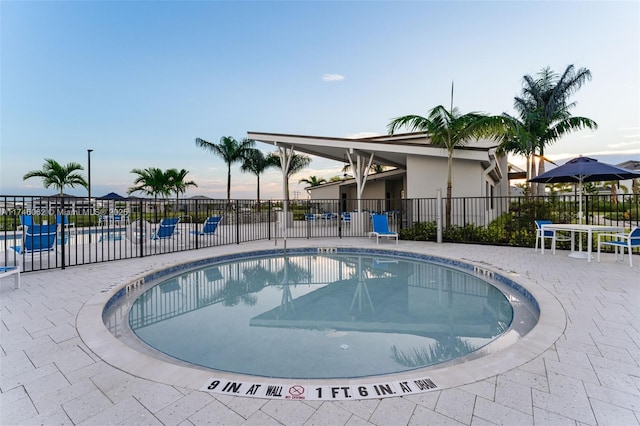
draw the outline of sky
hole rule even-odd
[[[547,158],[561,162],[583,154],[614,164],[640,156],[640,2],[590,1],[374,1],[114,1],[1,1],[0,8],[0,195],[54,195],[55,188],[45,189],[40,178],[21,179],[26,172],[41,169],[47,157],[63,164],[78,162],[86,179],[90,148],[92,196],[116,192],[125,196],[136,176],[130,170],[150,167],[186,169],[199,187],[189,189],[185,195],[226,198],[226,163],[194,144],[197,137],[217,144],[222,136],[244,139],[249,131],[339,137],[386,134],[390,119],[409,114],[426,115],[433,106],[450,104],[451,85],[454,81],[454,104],[462,112],[513,113],[513,98],[521,93],[523,75],[534,75],[547,66],[560,74],[568,65],[591,70],[592,78],[570,100],[577,102],[572,114],[594,119],[600,128],[572,133],[546,149]],[[308,198],[299,178],[341,176],[343,164],[314,157],[310,166],[291,179],[291,198]],[[234,166],[231,172],[231,198],[248,199],[256,198],[256,177]],[[274,169],[261,176],[261,198],[282,198],[281,172]],[[86,196],[86,188],[65,188],[65,193]],[[258,142],[257,147],[267,153],[275,148]],[[522,166],[523,160],[515,157],[510,162]]]

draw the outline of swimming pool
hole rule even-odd
[[[422,255],[375,250],[306,248],[288,251],[271,250],[207,259],[147,277],[142,289],[112,298],[104,312],[104,320],[113,333],[140,347],[132,337],[133,333],[160,353],[175,360],[214,370],[253,376],[306,379],[357,378],[404,372],[439,364],[480,357],[498,350],[518,340],[534,327],[540,313],[534,297],[516,283],[465,263]]]

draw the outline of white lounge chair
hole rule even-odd
[[[6,278],[10,276],[14,276],[14,288],[19,290],[20,286],[20,268],[19,264],[14,266],[4,266],[0,267],[0,280]]]

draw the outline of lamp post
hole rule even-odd
[[[91,214],[91,163],[91,153],[94,149],[87,149],[88,161],[88,193],[89,211],[90,216]]]
[[[87,187],[88,191],[89,217],[88,215],[89,221],[89,226],[91,226],[92,211],[91,192],[91,153],[94,149],[87,149],[88,165],[88,179],[87,183],[88,183]],[[89,229],[89,243],[91,243],[91,232]],[[89,251],[89,257],[91,252],[92,251]]]

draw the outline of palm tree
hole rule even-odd
[[[246,150],[240,169],[244,172],[249,172],[255,174],[257,178],[257,199],[258,207],[260,204],[260,175],[268,168],[274,166],[274,165],[259,149],[251,148]]]
[[[506,122],[503,116],[489,116],[474,112],[462,115],[458,109],[453,107],[453,85],[452,83],[451,98],[451,105],[449,111],[442,105],[434,107],[426,117],[415,115],[409,115],[395,118],[387,125],[391,136],[398,128],[407,127],[409,131],[418,131],[425,132],[432,145],[438,146],[446,149],[448,154],[447,190],[446,199],[446,227],[450,228],[451,222],[452,178],[452,168],[453,156],[456,148],[466,145],[470,140],[485,137],[495,138],[501,141],[508,137]]]
[[[529,179],[532,178],[532,170],[535,153],[535,144],[531,129],[529,129],[527,120],[523,120],[505,113],[503,115],[510,130],[507,135],[503,140],[498,149],[499,153],[504,153],[509,152],[524,156],[525,160],[526,184],[525,193],[529,193]]]
[[[556,183],[549,185],[550,190],[550,194],[552,195],[564,193],[569,193],[573,191],[573,186],[572,184],[567,182],[562,182],[564,183]]]
[[[610,189],[611,195],[611,200],[612,204],[617,204],[618,199],[617,198],[617,190],[618,188],[623,191],[623,193],[627,194],[628,192],[628,188],[624,185],[620,185],[618,181],[607,181],[602,183],[602,185],[604,189]]]
[[[27,172],[23,177],[23,181],[35,177],[39,177],[43,179],[43,183],[45,188],[52,186],[59,190],[60,195],[63,196],[64,187],[68,186],[72,187],[79,185],[87,188],[88,184],[82,175],[76,172],[80,170],[84,170],[80,164],[73,162],[67,164],[63,166],[53,159],[45,159],[45,162],[41,170],[34,170]]]
[[[167,181],[167,185],[176,195],[176,209],[178,208],[179,198],[179,194],[184,194],[189,187],[197,187],[198,185],[193,181],[185,181],[186,176],[189,172],[184,169],[178,170],[174,168],[169,169],[165,172],[165,176]]]
[[[523,77],[524,84],[521,97],[516,97],[514,101],[515,108],[533,138],[534,148],[538,152],[539,158],[537,175],[544,173],[544,150],[546,146],[558,140],[568,133],[586,128],[597,129],[597,123],[589,118],[572,116],[570,111],[576,106],[575,102],[568,102],[568,98],[575,92],[587,81],[591,79],[591,72],[585,68],[575,69],[574,65],[569,65],[560,77],[548,67],[542,69],[535,78],[529,75]],[[539,185],[537,191],[538,195],[544,195],[544,185]]]
[[[135,192],[141,192],[154,197],[154,206],[157,206],[157,200],[159,195],[163,197],[170,195],[171,191],[167,174],[160,169],[155,167],[151,167],[144,169],[132,169],[131,172],[138,175],[134,181],[134,186],[129,188],[127,192],[129,195]],[[157,221],[158,208],[154,209],[155,215],[155,220]]]
[[[134,186],[129,188],[127,192],[129,194],[136,192],[141,192],[145,194],[153,196],[156,200],[159,195],[163,197],[168,196],[171,191],[168,180],[167,174],[160,169],[154,167],[150,167],[145,169],[132,169],[131,172],[138,175],[134,181]]]
[[[228,170],[227,177],[227,205],[230,206],[231,176],[231,165],[235,163],[243,160],[247,150],[253,147],[256,141],[245,138],[240,142],[236,141],[233,137],[227,136],[225,137],[221,137],[219,145],[207,141],[200,138],[196,138],[195,142],[197,146],[209,151],[215,155],[223,159],[227,165]]]
[[[305,183],[309,185],[311,187],[315,187],[327,182],[328,181],[324,178],[319,178],[316,176],[310,176],[307,178],[303,178],[298,181],[298,183]]]
[[[311,159],[308,155],[294,153],[291,158],[288,170],[286,172],[286,198],[287,202],[290,199],[289,194],[289,178],[296,173],[301,171],[311,163]],[[268,154],[268,160],[276,167],[282,170],[282,166],[278,152],[272,152]]]

